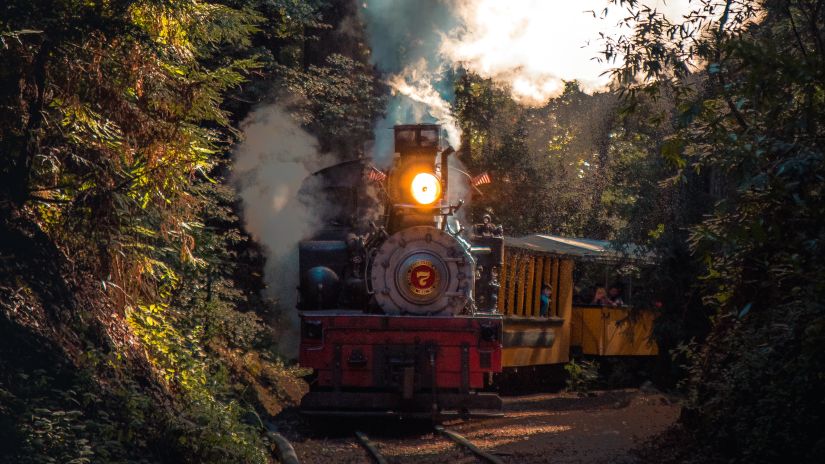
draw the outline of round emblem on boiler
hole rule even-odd
[[[418,296],[429,296],[437,289],[440,277],[437,269],[430,260],[422,259],[414,262],[410,265],[407,271],[407,281],[410,292]]]
[[[432,226],[414,226],[395,233],[385,241],[372,261],[370,278],[376,302],[386,314],[397,315],[410,314],[415,315],[458,314],[464,309],[472,294],[472,281],[474,260],[470,254],[466,253],[457,239],[446,232]]]

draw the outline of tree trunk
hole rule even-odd
[[[43,112],[45,105],[45,100],[47,73],[47,64],[52,47],[50,42],[45,38],[32,64],[30,76],[26,85],[31,86],[31,98],[28,105],[28,120],[16,142],[11,144],[15,148],[10,155],[11,159],[9,168],[6,172],[2,183],[6,198],[15,206],[21,207],[29,197],[29,189],[30,173],[34,157],[39,153],[44,119]],[[24,89],[20,98],[24,98],[27,93]]]

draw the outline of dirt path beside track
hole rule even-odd
[[[631,389],[597,392],[588,397],[570,393],[543,394],[505,398],[505,417],[492,419],[450,422],[445,425],[464,436],[480,448],[498,455],[505,463],[547,463],[562,464],[585,463],[607,463],[622,456],[646,439],[664,430],[677,420],[680,408],[672,399],[662,394]],[[311,464],[352,463],[371,463],[368,453],[359,445],[350,428],[359,427],[367,433],[390,463],[475,463],[477,459],[441,436],[433,433],[427,426],[383,422],[379,424],[354,422],[324,432],[294,433],[291,438],[302,463]]]

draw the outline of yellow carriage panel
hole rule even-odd
[[[508,316],[504,318],[502,363],[503,367],[517,367],[561,363],[567,362],[569,358],[569,346],[561,347],[566,329],[565,321],[557,317],[548,318]]]
[[[638,310],[631,316],[631,308],[616,308],[593,306],[578,306],[573,308],[572,338],[571,345],[581,349],[582,354],[601,356],[648,356],[658,354],[658,347],[654,341],[650,340],[655,313],[647,310]]]
[[[658,346],[651,338],[655,313],[648,310],[637,310],[633,315],[628,308],[606,308],[604,355],[611,356],[645,356],[658,354]]]
[[[508,254],[512,257],[511,266],[520,270],[508,274],[509,279],[500,285],[508,287],[508,298],[503,309],[504,316],[503,331],[503,367],[515,367],[564,363],[569,362],[570,336],[570,325],[572,321],[572,276],[573,260],[538,258],[524,254],[519,255],[508,250]],[[550,283],[554,288],[548,317],[538,317],[540,302],[535,287],[540,287],[544,283]],[[553,281],[548,282],[540,280],[551,273],[545,271],[548,267],[552,268]]]
[[[534,269],[535,274],[534,279],[533,304],[531,311],[531,315],[535,317],[540,315],[541,297],[541,292],[542,288],[545,283],[545,279],[543,277],[543,263],[546,258],[540,257],[536,257]]]

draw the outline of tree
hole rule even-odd
[[[821,33],[825,16],[822,1],[705,1],[681,23],[672,23],[663,16],[632,1],[614,2],[628,7],[636,23],[634,35],[607,43],[606,54],[621,51],[628,60],[615,74],[631,106],[646,96],[674,96],[676,129],[661,145],[661,154],[680,169],[675,179],[703,195],[685,199],[689,208],[706,213],[690,226],[690,266],[701,286],[705,308],[693,306],[694,311],[710,310],[714,315],[706,343],[691,356],[689,384],[690,400],[683,423],[714,453],[743,462],[822,461],[825,448],[820,434],[825,418],[821,397],[825,367],[818,353],[825,346],[822,257],[825,228],[821,190],[823,176],[822,105],[825,64]]]
[[[158,236],[178,245],[182,256],[190,255],[192,243],[185,226],[190,217],[186,205],[194,201],[187,186],[210,171],[229,119],[221,106],[223,92],[244,80],[244,74],[257,66],[254,59],[215,60],[212,53],[225,42],[247,46],[260,18],[248,10],[233,9],[219,4],[192,2],[81,2],[69,1],[7,2],[1,26],[4,36],[2,78],[6,84],[17,81],[22,85],[4,85],[0,99],[5,109],[2,124],[2,151],[6,160],[0,173],[3,200],[18,208],[33,208],[46,230],[63,239],[64,244],[85,255],[86,263],[122,291],[122,299],[155,293],[147,284],[164,273],[139,244],[147,245]]]
[[[281,42],[303,42],[306,23],[317,24],[316,10],[294,1],[108,1],[40,0],[4,2],[0,9],[0,207],[0,229],[5,237],[15,237],[14,261],[1,264],[0,303],[3,337],[17,342],[4,344],[0,375],[1,410],[11,418],[0,426],[19,438],[19,446],[0,450],[3,461],[40,462],[48,459],[77,462],[170,461],[179,462],[266,462],[269,456],[257,429],[241,421],[241,415],[251,413],[245,397],[229,388],[228,373],[250,384],[257,380],[232,350],[251,351],[257,373],[274,371],[292,375],[268,354],[266,331],[256,314],[246,311],[257,296],[247,292],[231,272],[255,265],[253,249],[249,263],[230,252],[244,247],[237,219],[226,212],[233,202],[222,182],[221,167],[235,132],[230,124],[243,115],[230,113],[225,101],[254,73],[261,72],[268,56],[255,46],[274,33]],[[38,308],[55,309],[49,318],[43,318]],[[23,378],[33,378],[33,385],[16,381]]]
[[[484,188],[485,193],[474,206],[479,216],[486,210],[492,210],[512,235],[542,232],[613,239],[615,221],[604,216],[603,193],[610,181],[609,141],[614,119],[615,96],[608,93],[591,95],[583,93],[576,82],[566,83],[564,92],[538,108],[522,107],[510,97],[509,90],[472,74],[464,74],[456,84],[456,109],[464,134],[464,152],[461,159],[475,172],[489,171],[494,179],[493,185]]]

